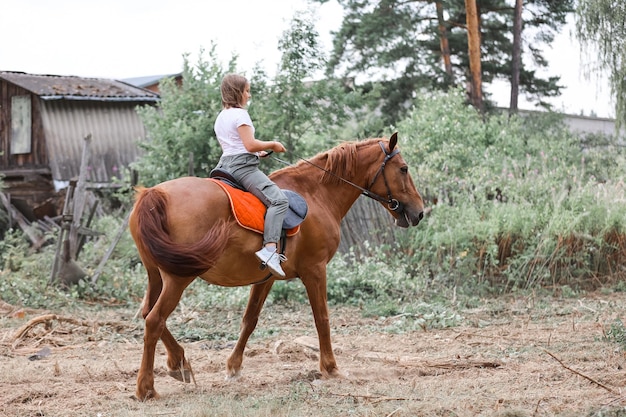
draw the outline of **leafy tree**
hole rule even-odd
[[[311,144],[301,139],[313,135],[330,138],[337,134],[337,128],[354,115],[350,111],[362,103],[356,101],[360,96],[356,94],[354,87],[344,80],[316,78],[322,75],[327,62],[319,42],[319,35],[315,28],[312,11],[298,13],[292,18],[289,28],[283,32],[277,47],[282,53],[277,74],[270,83],[264,81],[268,78],[264,75],[253,77],[253,97],[250,107],[250,112],[258,121],[257,129],[258,137],[270,139],[276,138],[284,144],[288,151],[284,157],[293,161]]]
[[[202,50],[195,66],[191,65],[186,54],[184,57],[182,86],[177,86],[173,80],[165,80],[160,84],[161,100],[156,107],[145,107],[138,110],[148,133],[148,139],[138,144],[146,153],[131,166],[139,172],[140,183],[146,186],[151,186],[163,181],[190,174],[206,176],[219,160],[221,150],[214,134],[213,124],[217,115],[221,109],[220,83],[225,73],[234,71],[236,62],[235,56],[225,69],[219,65],[214,44],[209,51],[209,59],[205,61]]]
[[[609,80],[612,94],[616,101],[616,126],[618,130],[626,124],[626,3],[621,1],[605,0],[579,0],[576,11],[577,16],[576,29],[577,36],[581,42],[583,51],[587,50],[599,59],[598,65],[593,69],[599,74],[605,71],[609,72]]]
[[[397,115],[405,114],[406,103],[423,89],[448,89],[453,86],[467,85],[470,78],[465,4],[464,0],[453,0],[437,2],[428,0],[336,0],[344,9],[344,19],[340,28],[334,34],[334,49],[329,64],[329,73],[342,72],[368,80],[377,81],[383,85],[385,102],[383,113],[389,121],[398,120]],[[541,46],[552,42],[555,34],[565,23],[567,15],[572,11],[573,0],[528,0],[525,7],[523,56],[529,58],[520,64],[520,91],[532,101],[548,106],[542,99],[560,94],[559,77],[542,78],[533,68],[541,69],[548,64],[541,51]],[[498,79],[510,80],[512,72],[513,29],[515,5],[506,0],[482,0],[477,2],[480,25],[483,85],[487,85]],[[446,59],[446,50],[450,50],[450,63]],[[324,4],[327,0],[314,0]]]

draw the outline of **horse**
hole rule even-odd
[[[262,245],[262,235],[239,225],[234,219],[228,197],[218,184],[208,178],[182,177],[164,182],[150,188],[137,187],[134,205],[129,220],[129,229],[149,278],[141,312],[145,322],[143,352],[137,378],[135,398],[141,401],[160,397],[154,389],[154,364],[156,344],[160,338],[166,348],[168,375],[186,383],[195,378],[183,348],[169,331],[165,322],[178,304],[185,288],[198,277],[211,284],[229,287],[251,286],[249,298],[242,320],[239,337],[226,363],[227,380],[240,376],[245,346],[256,326],[262,307],[275,280],[299,278],[305,287],[312,311],[319,341],[320,369],[323,378],[341,377],[332,349],[327,296],[327,265],[337,250],[340,242],[340,222],[361,194],[379,201],[394,216],[396,225],[403,228],[417,225],[423,217],[424,204],[397,146],[397,131],[389,138],[376,138],[342,143],[328,150],[271,173],[270,178],[283,189],[294,191],[303,197],[309,208],[297,234],[286,238],[283,266],[285,278],[273,276],[262,270],[254,254]]]

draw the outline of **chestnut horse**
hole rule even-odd
[[[241,369],[245,346],[258,321],[259,314],[276,277],[262,271],[254,254],[262,245],[262,235],[239,226],[233,217],[228,197],[219,185],[207,179],[184,177],[165,182],[148,189],[139,189],[129,223],[130,231],[148,275],[148,283],[142,311],[145,322],[143,355],[137,379],[136,398],[142,400],[159,397],[154,388],[154,364],[156,343],[161,339],[166,348],[169,376],[189,383],[193,374],[182,347],[166,327],[166,320],[176,307],[186,287],[198,277],[212,284],[231,287],[251,285],[250,297],[242,320],[240,336],[226,364],[227,377],[237,377]],[[287,258],[282,264],[287,279],[300,278],[306,289],[318,334],[320,354],[320,369],[323,377],[340,376],[332,349],[326,289],[326,267],[340,244],[340,221],[361,194],[379,200],[389,211],[399,227],[416,226],[423,217],[423,203],[397,147],[397,133],[388,140],[383,138],[344,143],[311,158],[274,172],[270,176],[281,188],[296,191],[308,203],[308,213],[297,234],[287,238],[285,254]]]

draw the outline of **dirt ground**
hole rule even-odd
[[[626,416],[626,398],[622,390],[626,386],[625,347],[612,328],[618,320],[626,320],[626,293],[603,294],[598,292],[579,298],[557,299],[514,298],[486,301],[482,307],[460,312],[462,318],[458,327],[404,331],[409,315],[365,318],[357,308],[331,308],[331,322],[336,358],[345,378],[328,380],[319,379],[316,335],[308,305],[267,305],[248,345],[241,379],[226,382],[223,369],[233,341],[202,340],[182,343],[194,369],[195,383],[185,384],[168,377],[165,371],[165,350],[160,343],[157,352],[155,386],[162,399],[141,403],[132,398],[142,350],[142,320],[134,318],[135,311],[99,307],[75,313],[23,310],[0,302],[0,416],[323,416]],[[181,314],[178,310],[168,322],[173,332],[177,323],[185,322],[187,326],[214,320],[216,326],[222,325],[226,313],[237,324],[241,313],[217,311]]]

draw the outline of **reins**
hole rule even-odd
[[[384,147],[383,142],[378,142],[385,156],[385,158],[367,189],[360,186],[310,161],[298,155],[294,155],[300,160],[303,161],[348,184],[360,190],[362,195],[387,204],[390,210],[395,211],[401,211],[402,204],[397,200],[392,197],[390,189],[384,171],[387,162],[396,155],[400,153],[400,149],[396,149],[388,153]],[[386,199],[370,190],[381,173],[382,174],[388,195]],[[292,166],[289,162],[273,156],[272,158],[288,166]]]

